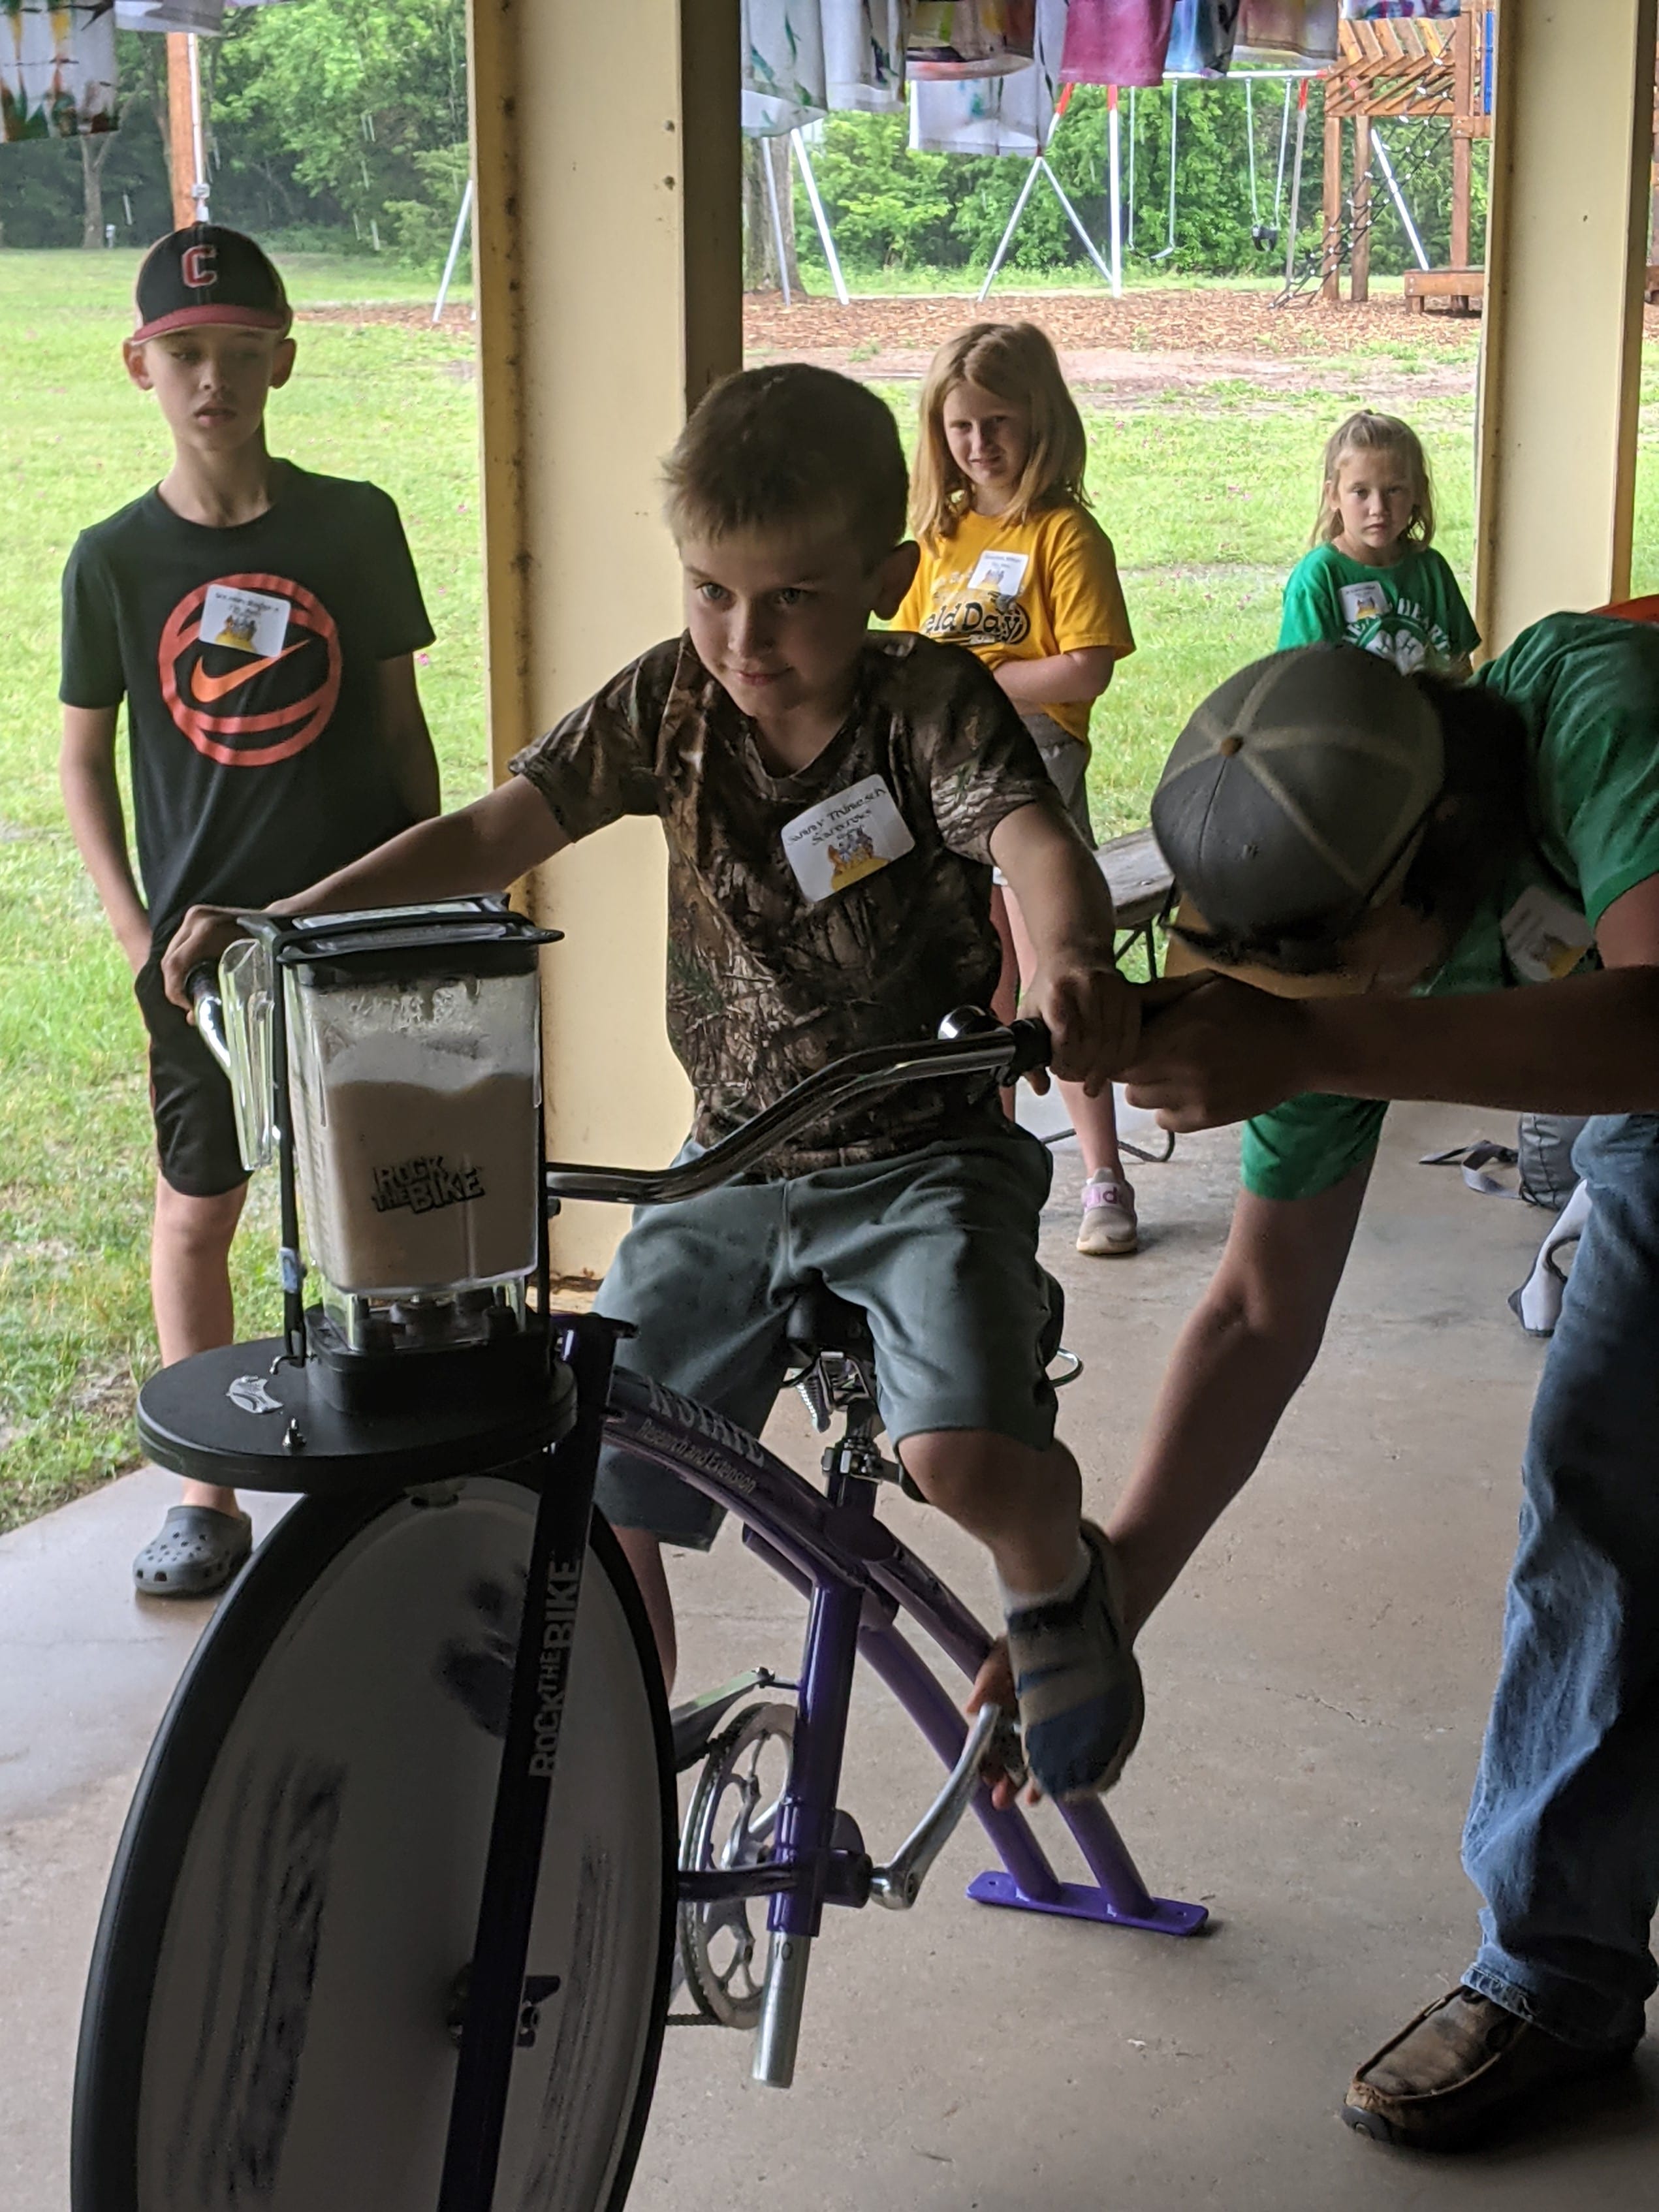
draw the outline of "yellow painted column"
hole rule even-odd
[[[1629,583],[1650,168],[1653,139],[1656,0],[1504,0],[1498,24],[1485,318],[1478,420],[1475,613],[1488,653],[1500,650],[1528,623],[1559,607],[1590,607],[1626,593]]]
[[[494,769],[640,652],[682,627],[678,558],[659,517],[659,467],[690,409],[711,382],[742,362],[738,0],[473,0],[470,11],[489,714]],[[629,819],[560,856],[531,888],[533,911],[568,936],[544,955],[549,1141],[555,1158],[634,1164],[664,1164],[690,1126],[690,1092],[665,1038],[665,865],[657,823]],[[570,1207],[553,1226],[556,1270],[602,1272],[626,1220],[616,1208]]]

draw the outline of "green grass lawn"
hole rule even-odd
[[[11,514],[0,598],[0,1058],[8,1109],[0,1185],[0,1528],[40,1512],[132,1462],[131,1389],[154,1359],[144,1267],[153,1158],[143,1076],[143,1034],[125,973],[64,828],[56,785],[58,579],[76,532],[143,491],[165,469],[167,446],[151,404],[129,388],[119,364],[135,255],[0,252],[0,447]],[[1115,542],[1139,646],[1096,714],[1091,793],[1102,835],[1139,825],[1162,757],[1199,696],[1236,666],[1274,645],[1281,580],[1305,545],[1322,441],[1336,416],[1364,397],[1361,362],[1319,362],[1315,389],[1267,397],[1239,379],[1128,406],[1087,409],[1097,513]],[[333,322],[302,327],[296,378],[272,404],[273,445],[312,468],[378,481],[398,500],[438,634],[419,672],[452,805],[483,787],[485,752],[474,386],[463,372],[470,333]],[[1437,398],[1411,410],[1437,471],[1443,551],[1467,578],[1471,525],[1471,407]],[[298,303],[429,297],[427,282],[368,259],[296,256],[286,270]],[[238,1294],[250,1334],[275,1313],[270,1192],[256,1190],[252,1230],[238,1244]],[[1653,469],[1638,477],[1638,589],[1659,587],[1659,532]],[[908,432],[917,395],[907,386],[888,393]],[[1413,354],[1408,328],[1389,352],[1403,367]]]

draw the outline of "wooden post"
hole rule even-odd
[[[189,34],[171,33],[167,33],[168,137],[168,153],[173,228],[183,228],[198,220],[194,193],[196,133]]]
[[[1352,201],[1351,298],[1357,304],[1368,301],[1371,239],[1371,123],[1369,115],[1360,113],[1354,118],[1353,186]]]
[[[470,13],[488,685],[494,765],[500,775],[514,753],[648,646],[682,628],[682,575],[661,513],[661,459],[711,382],[742,364],[742,218],[738,0],[472,0]],[[667,1045],[663,1018],[667,876],[663,831],[655,818],[629,817],[559,856],[534,882],[532,911],[568,934],[543,961],[547,1132],[553,1157],[657,1164],[672,1156],[690,1120],[690,1091]],[[556,1273],[601,1273],[626,1222],[618,1207],[571,1206],[551,1224]]]
[[[1488,652],[1500,651],[1524,625],[1556,609],[1591,607],[1629,594],[1643,321],[1643,286],[1654,130],[1656,0],[1598,0],[1592,9],[1508,7],[1498,46],[1486,298],[1478,416],[1475,617]]]
[[[1456,126],[1468,123],[1474,114],[1474,46],[1475,24],[1465,1],[1465,9],[1454,26],[1451,40],[1454,76],[1454,114],[1451,150],[1451,199],[1449,256],[1451,266],[1462,269],[1470,265],[1470,209],[1473,140]]]
[[[1342,228],[1342,136],[1340,118],[1328,115],[1325,118],[1322,191],[1323,222],[1322,252],[1322,298],[1328,305],[1339,303]]]

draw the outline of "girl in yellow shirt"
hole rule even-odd
[[[971,325],[935,355],[923,390],[910,520],[921,550],[921,567],[893,625],[969,647],[982,659],[1021,714],[1081,834],[1094,847],[1085,788],[1091,708],[1109,684],[1115,662],[1135,649],[1109,539],[1087,511],[1085,432],[1048,337],[1032,323]],[[1079,1085],[1060,1085],[1088,1171],[1078,1249],[1097,1256],[1125,1256],[1137,1248],[1134,1194],[1122,1168],[1110,1090],[1091,1100]],[[1030,976],[1032,951],[1015,899],[999,886],[993,906],[1006,954],[1002,992],[1011,1012],[1013,979]]]

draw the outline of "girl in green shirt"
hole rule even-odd
[[[1355,644],[1392,661],[1405,673],[1424,666],[1438,674],[1467,677],[1479,635],[1450,567],[1431,547],[1434,527],[1432,489],[1426,458],[1416,434],[1400,419],[1362,410],[1342,422],[1326,445],[1320,509],[1310,550],[1286,580],[1279,647],[1327,642]]]

